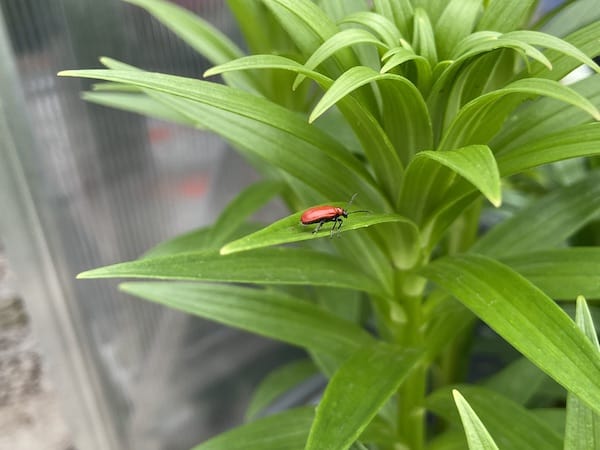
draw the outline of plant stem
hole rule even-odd
[[[424,449],[425,427],[425,412],[424,403],[426,387],[427,366],[423,363],[414,369],[399,389],[398,396],[398,434],[408,445],[411,450],[420,450]],[[403,335],[402,344],[408,347],[422,347],[424,340],[421,295],[416,296],[412,295],[401,300],[406,312],[407,322]],[[409,283],[416,287],[420,281],[410,276],[402,282],[405,288]],[[403,289],[404,292],[414,292],[413,289]]]

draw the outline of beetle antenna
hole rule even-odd
[[[357,197],[358,193],[354,193],[351,198],[347,205],[346,209],[348,209],[351,205],[355,199]],[[366,210],[357,210],[353,211],[347,213],[349,214],[359,212],[364,212],[369,213],[372,211]]]
[[[354,193],[351,198],[346,207],[347,210],[351,205],[358,194],[359,193]]]

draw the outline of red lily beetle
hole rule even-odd
[[[331,229],[331,237],[333,237],[335,230],[339,231],[343,223],[342,217],[347,218],[349,214],[357,212],[369,212],[366,210],[361,210],[349,212],[345,209],[338,207],[325,205],[323,206],[318,206],[307,209],[301,216],[301,223],[304,225],[318,223],[318,226],[313,230],[313,234],[317,233],[325,223],[330,222],[334,222],[334,223]],[[357,194],[355,193],[349,202],[347,207],[349,207],[352,203]]]

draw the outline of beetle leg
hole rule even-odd
[[[342,218],[336,218],[332,221],[334,222],[332,227],[331,229],[330,236],[332,239],[336,231],[336,226],[337,228],[338,232],[343,222],[341,219]]]
[[[312,234],[316,234],[321,228],[325,222],[325,220],[321,220],[318,225],[313,231]]]
[[[342,237],[339,234],[341,227],[343,223],[343,221],[341,217],[340,216],[337,220],[338,223],[337,232],[338,237]]]

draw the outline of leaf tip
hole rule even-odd
[[[452,389],[452,394],[455,401],[456,402],[463,400],[464,400],[464,398],[457,389]]]
[[[502,204],[502,199],[500,195],[496,196],[494,196],[489,198],[490,201],[495,208],[499,208]]]
[[[208,69],[202,74],[203,78],[205,78],[213,76],[218,74],[218,72],[216,70],[216,66]]]
[[[95,271],[96,273],[96,269],[91,269],[93,270],[88,270],[80,273],[76,275],[76,279],[88,279],[95,278],[94,273]]]
[[[296,90],[306,77],[304,75],[300,74],[298,74],[294,80],[293,84],[292,85],[292,91],[296,91]]]
[[[221,255],[226,255],[230,254],[234,252],[234,250],[232,250],[230,245],[228,244],[220,248],[219,253]]]

